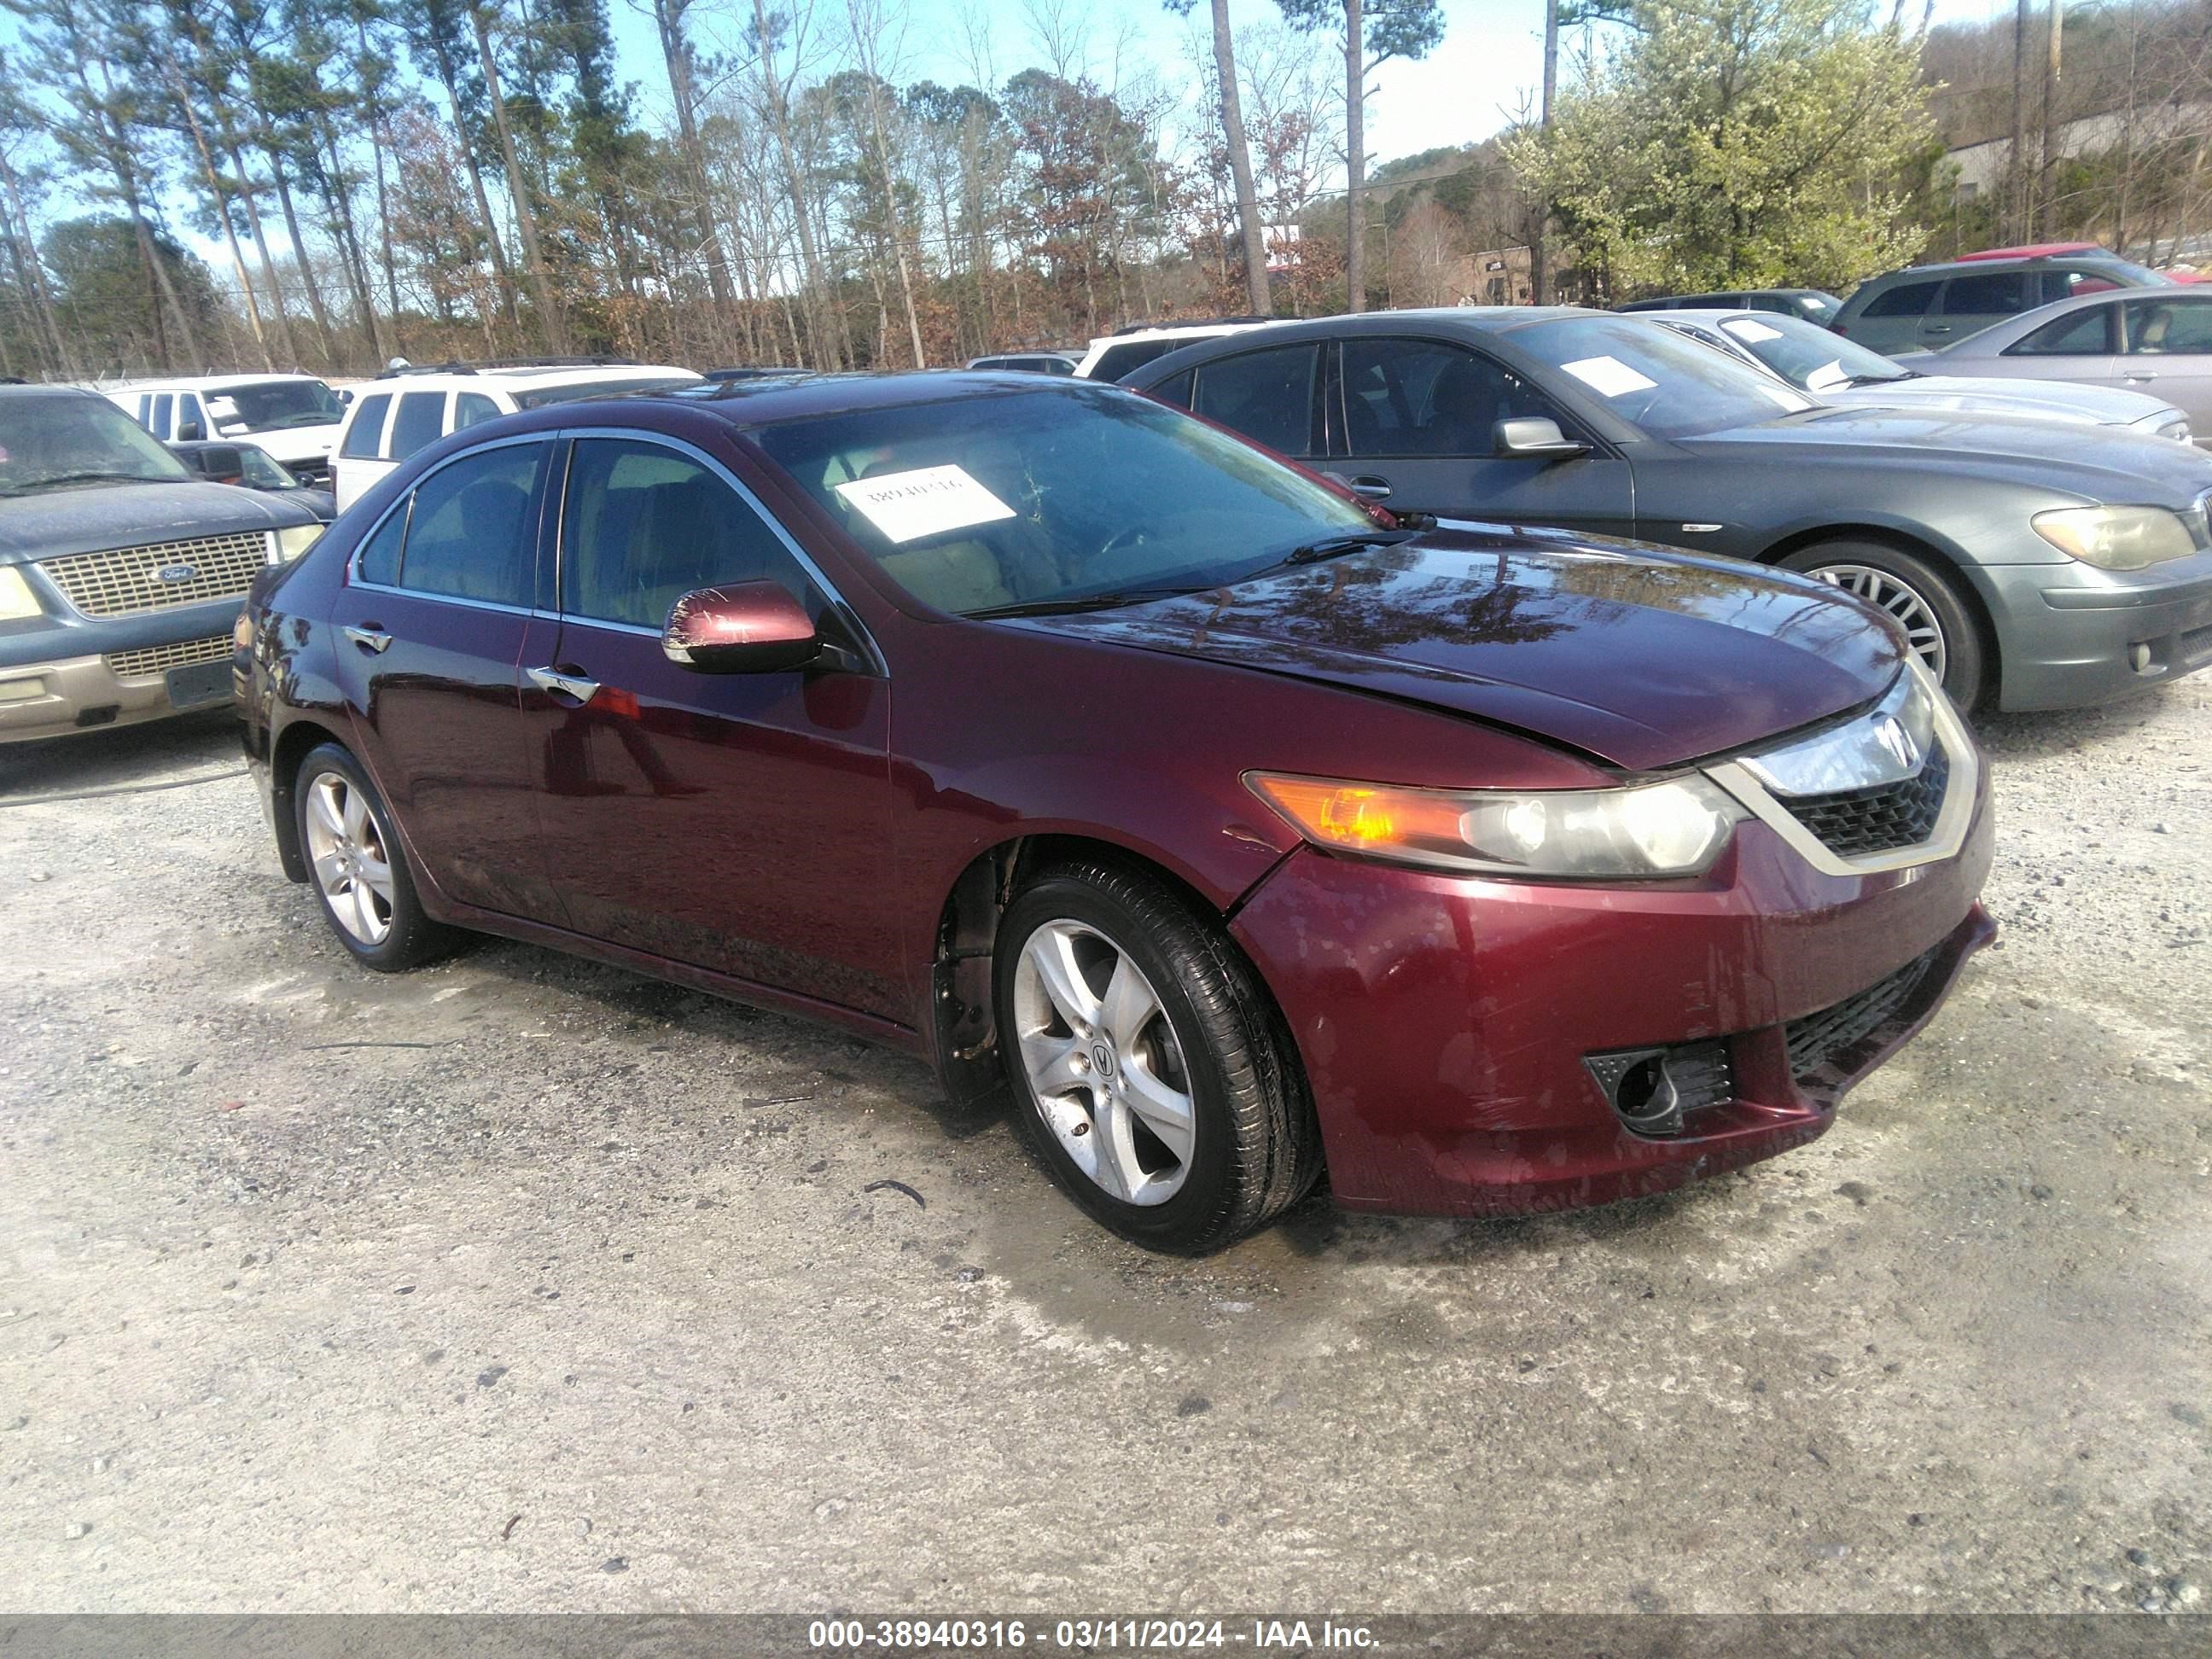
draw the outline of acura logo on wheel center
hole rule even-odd
[[[1101,1077],[1110,1077],[1114,1070],[1114,1057],[1110,1047],[1103,1041],[1093,1044],[1091,1056],[1096,1071]]]

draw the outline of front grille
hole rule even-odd
[[[165,609],[224,598],[242,597],[267,561],[269,544],[264,533],[255,532],[163,543],[65,556],[41,562],[40,566],[73,607],[88,617],[109,617]],[[171,571],[173,580],[162,580],[163,571]]]
[[[2194,665],[2201,657],[2212,656],[2212,624],[2185,632],[2179,636],[2178,647],[2181,660],[2186,665]]]
[[[1785,1025],[1787,1049],[1793,1078],[1802,1085],[1831,1064],[1846,1060],[1851,1050],[1893,1019],[1934,968],[1940,945],[1861,993]]]
[[[1849,858],[1914,847],[1926,842],[1933,832],[1946,796],[1949,769],[1948,757],[1940,742],[1934,744],[1921,770],[1913,777],[1891,783],[1828,793],[1777,799],[1794,817],[1838,857]]]
[[[326,487],[329,482],[330,465],[325,457],[283,463],[286,469],[305,483],[319,487]]]
[[[232,637],[227,635],[104,655],[103,663],[118,678],[129,679],[154,677],[177,667],[217,660],[230,656],[234,648]]]

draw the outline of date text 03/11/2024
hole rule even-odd
[[[1376,1644],[1368,1627],[1328,1619],[1257,1618],[1235,1625],[1224,1620],[1126,1617],[1112,1619],[918,1619],[873,1620],[849,1618],[811,1621],[808,1628],[809,1646],[817,1649],[882,1650],[1017,1649],[1035,1646],[1093,1652],[1111,1650],[1189,1651],[1237,1647],[1257,1652],[1366,1650]]]

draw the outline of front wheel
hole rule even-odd
[[[1018,895],[1002,919],[994,954],[994,1000],[1001,1051],[1025,1135],[1080,1206],[1117,1234],[1152,1249],[1195,1254],[1218,1249],[1263,1225],[1310,1190],[1322,1170],[1318,1133],[1290,1038],[1256,975],[1215,921],[1156,878],[1113,864],[1085,860],[1050,870]]]
[[[1781,561],[1783,566],[1848,591],[1888,613],[1902,629],[1913,653],[1940,683],[1960,711],[1969,712],[1981,701],[1989,683],[1984,649],[1971,605],[1958,580],[1923,558],[1881,544],[1838,540],[1803,549]]]
[[[433,921],[423,909],[389,812],[354,756],[336,744],[319,745],[304,759],[296,775],[293,798],[301,848],[309,866],[309,879],[334,933],[357,961],[378,971],[402,971],[447,952],[454,941],[453,931]]]

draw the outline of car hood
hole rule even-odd
[[[1882,385],[1841,388],[1814,394],[1824,401],[1850,407],[1940,408],[1965,413],[2026,414],[2098,424],[2126,425],[2151,417],[2179,413],[2159,398],[2111,387],[1929,373],[1917,379]]]
[[[1757,459],[1778,465],[1849,458],[1915,465],[1971,480],[1977,476],[2043,488],[2086,501],[2163,506],[2185,512],[2212,486],[2212,458],[2192,447],[2122,428],[2055,422],[2041,416],[1829,405],[1770,422],[1673,441],[1682,453],[1701,459],[1735,462]]]
[[[1902,663],[1896,636],[1858,605],[1808,580],[1741,565],[1542,532],[1452,526],[1403,544],[1353,553],[1196,593],[1121,609],[1022,620],[1017,626],[1223,663],[1407,702],[1522,731],[1632,771],[1656,770],[1747,745],[1863,705],[1887,688]]]
[[[74,488],[0,500],[0,564],[16,563],[109,549],[309,524],[315,519],[304,506],[272,501],[257,492],[210,482],[136,483]]]

